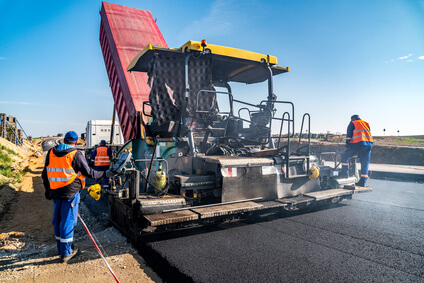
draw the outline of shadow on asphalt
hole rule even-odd
[[[245,218],[223,223],[215,223],[202,226],[182,228],[178,230],[164,231],[140,236],[140,240],[146,243],[151,243],[165,240],[174,239],[197,235],[230,229],[241,226],[270,222],[278,219],[282,219],[299,215],[307,214],[319,211],[322,211],[339,207],[343,207],[347,205],[346,203],[338,203],[334,204],[330,204],[293,211],[282,211],[271,213],[256,215],[251,215]]]
[[[178,230],[156,233],[140,236],[135,246],[139,253],[144,259],[149,267],[153,269],[164,282],[194,282],[192,278],[181,271],[171,264],[156,250],[152,247],[151,243],[203,234],[230,229],[238,227],[260,223],[270,222],[278,219],[282,219],[295,216],[300,215],[346,206],[348,204],[342,203],[336,203],[295,211],[282,211],[274,213],[270,213],[261,215],[252,215],[245,219],[224,223],[217,223],[206,226],[195,227]]]

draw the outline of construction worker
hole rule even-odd
[[[102,139],[98,147],[94,150],[92,155],[92,159],[91,159],[94,164],[94,166],[95,170],[100,171],[104,171],[104,172],[108,170],[110,166],[110,161],[112,157],[112,153],[111,149],[106,146],[106,141]],[[102,182],[103,187],[106,188],[108,187],[108,179],[109,178],[105,177]]]
[[[86,176],[94,179],[98,179],[102,178],[106,175],[112,177],[114,174],[109,171],[105,172],[96,171],[90,168],[83,154],[73,147],[77,144],[78,136],[74,131],[69,131],[64,138],[64,143],[58,145],[49,150],[46,156],[45,165],[42,173],[42,177],[45,189],[45,195],[47,199],[52,199],[54,204],[53,218],[52,221],[55,235],[57,242],[57,247],[63,262],[67,262],[78,253],[78,249],[73,247],[73,236],[78,216],[78,208],[80,200],[80,190],[84,189]]]
[[[353,115],[347,129],[346,142],[346,148],[341,157],[341,162],[342,166],[341,177],[348,177],[348,170],[349,160],[353,155],[358,155],[361,163],[361,177],[359,181],[356,185],[359,186],[364,187],[368,178],[368,170],[370,159],[373,142],[373,139],[371,135],[370,128],[369,124],[361,119],[358,115]]]

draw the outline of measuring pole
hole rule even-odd
[[[105,263],[112,275],[116,281],[118,283],[119,283],[119,281],[108,263],[107,262],[105,258],[94,240],[88,228],[80,215],[80,213],[78,213],[78,216],[84,227],[91,240],[93,244],[97,250],[99,254]]]

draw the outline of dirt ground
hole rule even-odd
[[[53,206],[52,201],[45,199],[41,175],[43,167],[43,156],[32,156],[29,161],[29,166],[21,187],[16,189],[18,195],[16,199],[11,205],[7,213],[0,218],[0,282],[116,282],[112,276],[79,222],[77,226],[74,243],[82,252],[66,264],[62,263],[58,254],[51,221]],[[82,203],[80,207],[80,213],[89,228],[101,245],[101,249],[107,260],[120,282],[160,282],[159,278],[146,266],[144,261],[121,234],[114,228],[97,222],[95,218],[90,216],[90,212]]]

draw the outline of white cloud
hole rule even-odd
[[[204,30],[206,26],[208,30],[208,33],[212,35],[224,32],[230,33],[232,30],[236,20],[237,16],[231,14],[236,13],[236,10],[232,9],[227,1],[218,0],[213,3],[209,12],[209,14],[202,18],[187,26],[180,36],[185,38],[185,40],[188,38],[197,38]]]
[[[210,10],[206,12],[206,14],[198,20],[191,23],[178,35],[179,40],[184,43],[187,39],[200,40],[205,37],[205,32],[209,37],[214,36],[219,36],[232,34],[238,26],[246,24],[249,20],[249,16],[246,12],[246,9],[254,7],[259,12],[258,4],[254,1],[236,0],[216,0],[212,2]]]
[[[414,54],[408,54],[407,56],[403,56],[398,58],[398,60],[402,60],[407,59],[413,55]]]
[[[418,59],[420,60],[424,60],[424,56],[419,56]]]
[[[45,103],[38,103],[22,101],[0,101],[0,106],[1,104],[18,105],[26,105],[30,106],[34,105],[42,107],[40,106],[57,107],[61,106],[57,104]]]
[[[0,57],[0,60],[6,60],[8,59],[4,57]]]
[[[11,104],[26,105],[33,105],[35,104],[30,102],[26,102],[10,101],[0,101],[0,104]]]

